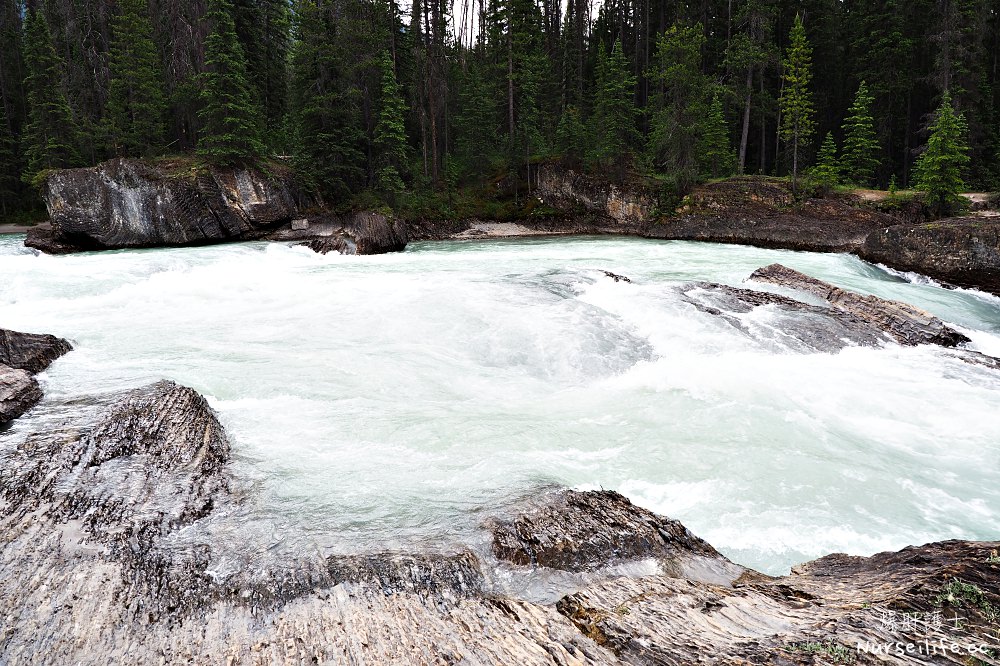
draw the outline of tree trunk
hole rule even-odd
[[[749,67],[747,71],[746,86],[746,92],[739,157],[738,172],[742,176],[745,172],[746,158],[750,127],[753,75],[753,68]]]

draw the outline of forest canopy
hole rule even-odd
[[[931,165],[947,165],[949,182],[988,191],[1000,188],[1000,119],[997,115],[1000,44],[1000,0],[603,0],[416,0],[403,8],[393,0],[0,0],[0,213],[7,217],[35,204],[34,188],[47,169],[89,165],[110,158],[187,154],[216,164],[286,159],[333,201],[345,201],[366,191],[392,203],[402,191],[440,191],[507,178],[529,186],[539,162],[554,159],[619,178],[633,172],[658,174],[682,189],[699,180],[739,173],[788,175],[814,172],[824,184],[934,186]],[[954,157],[929,137],[934,126],[961,149]]]

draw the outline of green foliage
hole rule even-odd
[[[495,82],[490,82],[485,71],[489,66],[482,63],[478,57],[468,63],[466,70],[459,75],[458,110],[455,125],[456,142],[455,159],[461,166],[462,173],[474,178],[483,178],[500,166],[498,152],[499,99]]]
[[[879,149],[871,110],[874,99],[869,92],[866,82],[862,81],[843,125],[844,137],[844,147],[841,159],[841,170],[848,182],[866,187],[872,183],[878,163],[877,157]]]
[[[926,149],[915,165],[916,188],[927,193],[927,202],[937,213],[945,213],[958,203],[958,195],[964,190],[963,170],[969,163],[968,147],[965,139],[967,130],[963,115],[955,112],[950,94],[945,92],[930,129],[930,135]]]
[[[790,645],[785,648],[789,652],[813,655],[821,655],[833,663],[838,664],[853,664],[857,659],[857,653],[848,647],[841,644],[829,641],[823,642],[807,642]]]
[[[1000,607],[998,607],[988,599],[982,589],[976,585],[964,582],[954,577],[949,583],[942,587],[941,591],[935,598],[934,602],[936,606],[946,605],[958,608],[969,607],[977,609],[990,624],[1000,622]]]
[[[352,85],[345,48],[348,34],[345,16],[335,14],[329,6],[320,6],[312,0],[302,0],[295,8],[297,40],[292,56],[291,112],[296,163],[301,173],[316,184],[322,192],[337,201],[345,201],[365,183],[364,133],[360,122],[358,90]]]
[[[610,55],[602,43],[599,48],[596,77],[596,88],[594,109],[590,124],[590,133],[593,138],[591,159],[600,164],[617,168],[619,178],[624,177],[625,171],[634,154],[640,139],[637,123],[639,113],[634,101],[636,78],[631,72],[620,41],[615,42]]]
[[[236,34],[231,0],[209,0],[206,18],[212,30],[205,42],[205,72],[200,76],[202,109],[197,114],[203,125],[198,140],[198,152],[204,159],[217,164],[233,164],[255,162],[263,158],[264,150],[261,140],[261,126],[260,111],[248,80],[246,60]]]
[[[710,85],[708,79],[701,72],[702,59],[701,54],[705,40],[703,27],[699,24],[694,26],[675,25],[657,36],[655,54],[649,75],[659,89],[652,102],[653,108],[650,133],[647,148],[652,163],[658,170],[672,175],[682,190],[697,179],[702,170],[699,165],[700,135],[705,126],[705,120],[709,110],[708,95]]]
[[[728,127],[724,116],[722,103],[717,93],[714,97],[700,129],[698,157],[701,178],[716,178],[731,175],[734,169],[735,163],[734,155],[730,145]]]
[[[153,38],[146,0],[118,0],[118,12],[112,24],[112,40],[109,56],[110,83],[108,100],[103,123],[103,132],[107,142],[107,152],[112,155],[132,157],[155,154],[163,148],[165,130],[164,123],[166,108],[163,80]]]
[[[288,103],[288,60],[291,41],[290,29],[291,25],[290,6],[288,0],[233,0],[233,15],[236,34],[245,56],[248,80],[252,89],[255,103],[259,105],[264,123],[263,140],[266,146],[273,149],[283,149],[287,143],[285,124]]]
[[[570,105],[561,114],[556,133],[556,143],[558,154],[571,165],[579,165],[586,154],[587,148],[587,132],[577,107]]]
[[[385,51],[379,61],[382,75],[380,107],[374,133],[373,145],[378,159],[376,178],[376,185],[378,189],[388,193],[401,192],[404,188],[402,176],[405,172],[407,162],[408,150],[404,117],[406,110],[401,88],[396,79],[394,64],[389,53]]]
[[[787,49],[782,74],[783,87],[779,102],[782,118],[780,132],[782,139],[792,145],[793,157],[793,188],[797,187],[797,180],[801,148],[807,145],[815,130],[814,116],[815,112],[810,84],[812,80],[812,49],[808,42],[801,16],[797,14],[790,35],[790,43]]]
[[[888,190],[889,196],[891,199],[895,199],[898,194],[898,188],[895,174],[894,176],[893,174],[890,179]]]
[[[20,172],[20,163],[17,152],[17,142],[7,115],[4,104],[0,101],[0,211],[5,217],[10,209],[14,208],[17,199],[19,182],[17,176]]]
[[[28,183],[35,185],[39,184],[39,175],[49,169],[77,166],[81,163],[78,147],[79,137],[76,122],[63,88],[62,72],[63,63],[56,53],[49,28],[44,15],[38,10],[27,13],[26,22],[25,59],[29,77],[25,81],[29,111],[28,122],[24,130],[23,143],[27,166],[22,178]]]
[[[817,162],[809,174],[819,187],[826,191],[830,190],[840,184],[840,169],[837,157],[837,147],[831,131],[826,136],[817,157]]]

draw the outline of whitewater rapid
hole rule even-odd
[[[0,326],[70,338],[76,349],[41,375],[47,402],[71,411],[71,399],[170,378],[205,394],[231,434],[239,476],[254,510],[273,521],[275,544],[289,533],[307,533],[323,550],[344,551],[480,543],[482,518],[504,503],[552,485],[618,490],[639,504],[678,519],[734,560],[774,574],[829,551],[864,554],[947,538],[1000,538],[1000,373],[961,362],[932,347],[849,348],[837,354],[800,354],[758,343],[680,298],[675,286],[699,279],[739,286],[754,269],[776,261],[847,288],[905,301],[929,310],[971,337],[976,350],[1000,356],[1000,299],[891,273],[851,257],[706,244],[599,238],[413,244],[402,254],[360,257],[322,256],[300,247],[261,243],[51,257],[24,250],[20,236],[0,236]],[[38,425],[31,415],[0,436],[1,449]],[[754,311],[752,325],[768,327],[768,309]],[[629,276],[633,283],[611,281],[604,270]]]

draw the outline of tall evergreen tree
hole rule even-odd
[[[107,138],[109,154],[121,156],[137,156],[155,154],[161,150],[164,142],[166,102],[163,92],[164,82],[152,36],[152,29],[146,0],[118,0],[118,13],[112,24],[112,42],[110,52],[110,87],[104,122],[104,132]]]
[[[871,185],[878,163],[878,154],[879,148],[871,111],[873,100],[866,83],[862,81],[843,125],[844,143],[841,159],[841,171],[849,183],[865,186]]]
[[[248,80],[245,56],[236,34],[231,0],[209,0],[206,18],[212,28],[205,42],[205,71],[201,76],[202,89],[201,93],[202,107],[198,115],[203,125],[198,140],[198,152],[202,157],[219,164],[231,164],[256,161],[264,155],[261,139],[260,112]]]
[[[404,190],[402,176],[406,171],[408,150],[405,126],[405,106],[400,85],[397,81],[393,62],[387,50],[382,56],[380,63],[382,78],[381,84],[380,107],[374,134],[374,146],[377,164],[376,177],[376,186],[384,192],[395,193]]]
[[[723,107],[720,97],[716,94],[701,125],[699,140],[698,160],[701,178],[715,178],[731,175],[734,168],[734,156],[730,145],[729,132],[723,111]]]
[[[950,94],[946,92],[936,113],[932,124],[926,149],[915,164],[916,188],[926,193],[928,203],[937,213],[946,213],[953,207],[965,186],[963,172],[970,160],[966,140],[967,127],[963,116],[955,111]]]
[[[558,153],[570,167],[578,168],[587,153],[587,135],[586,128],[581,118],[580,113],[576,106],[571,105],[566,107],[560,118],[556,133],[556,144]]]
[[[3,104],[0,102],[0,213],[5,217],[15,206],[18,193],[18,175],[20,171],[20,163],[17,152],[17,142]]]
[[[594,139],[592,156],[596,161],[615,167],[619,178],[624,178],[626,168],[634,153],[640,139],[637,123],[639,112],[634,103],[634,92],[636,80],[624,55],[620,39],[614,45],[609,55],[602,42],[599,49],[596,77],[596,88],[594,110],[591,120],[591,132]]]
[[[233,14],[236,33],[247,63],[247,74],[255,101],[259,105],[264,123],[263,141],[268,147],[278,149],[287,143],[284,131],[287,110],[288,88],[288,64],[291,22],[289,0],[233,0]]]
[[[711,82],[702,72],[702,52],[705,42],[702,25],[688,26],[677,24],[657,36],[656,51],[649,75],[658,88],[651,97],[652,113],[648,149],[654,168],[673,175],[682,190],[698,179],[700,171],[700,135],[709,111],[709,97]]]
[[[840,164],[837,157],[837,147],[832,132],[828,132],[817,156],[817,162],[811,171],[811,176],[822,189],[828,191],[840,183]]]
[[[28,75],[25,82],[29,112],[28,122],[24,131],[23,144],[27,164],[23,177],[26,182],[34,182],[46,169],[78,166],[81,161],[78,149],[79,136],[73,114],[63,88],[62,61],[56,53],[46,18],[39,10],[29,11],[26,20],[25,59]]]
[[[801,16],[797,13],[791,32],[782,74],[783,84],[780,105],[782,115],[781,136],[791,147],[793,159],[793,190],[797,190],[800,154],[809,141],[815,130],[814,116],[815,112],[810,84],[812,79],[812,50],[808,42]]]
[[[295,9],[297,38],[292,57],[291,105],[295,158],[302,172],[314,181],[324,193],[336,200],[344,200],[365,183],[364,135],[358,105],[359,95],[349,76],[349,39],[340,17],[328,6],[320,6],[313,0],[300,0]]]

